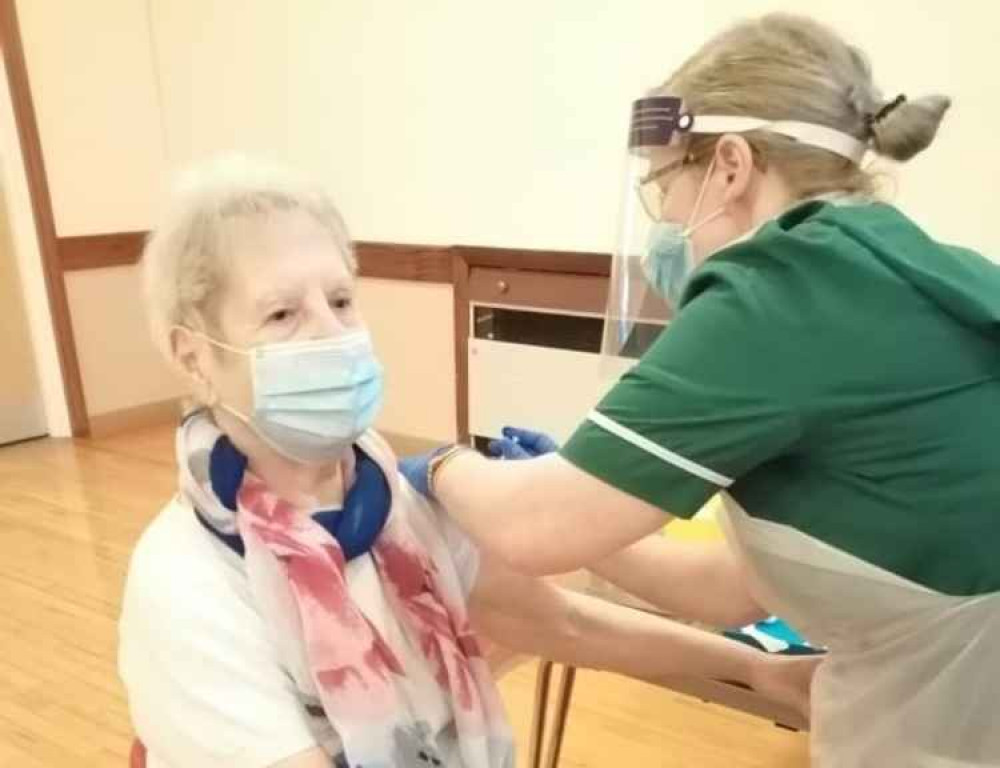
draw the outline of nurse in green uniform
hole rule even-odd
[[[524,571],[550,574],[586,565],[680,613],[704,620],[779,614],[830,653],[812,683],[813,763],[824,768],[998,766],[1000,757],[1000,269],[976,253],[937,242],[896,208],[877,200],[862,161],[868,152],[904,161],[930,145],[949,102],[943,97],[885,99],[875,88],[865,57],[826,28],[805,18],[777,15],[741,23],[707,43],[660,88],[634,106],[630,142],[648,225],[626,214],[627,237],[616,258],[607,328],[609,351],[626,353],[656,315],[657,302],[641,293],[639,274],[677,307],[668,326],[585,420],[561,451],[523,462],[495,462],[452,448],[410,467],[410,473],[484,546]],[[713,551],[680,550],[668,557],[645,537],[676,517],[688,518],[721,491],[727,547]],[[649,239],[641,252],[627,245],[638,233]]]

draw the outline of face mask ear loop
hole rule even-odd
[[[687,223],[683,235],[688,236],[695,226],[691,223],[694,222],[700,210],[705,195],[707,191],[707,186],[716,163],[716,157],[713,153],[713,157],[707,169],[693,209]],[[699,222],[698,226],[702,226]]]
[[[249,356],[250,352],[244,349],[238,348],[217,340],[201,331],[177,324],[171,326],[172,330],[182,330],[200,338],[217,347],[240,355]]]
[[[309,463],[288,454],[270,438],[259,430],[246,416],[230,406],[220,401],[219,407],[231,415],[243,424],[263,442],[280,456],[294,463],[300,464]]]
[[[256,364],[256,356],[249,351],[232,346],[215,339],[201,331],[177,324],[172,326],[172,329],[185,331],[204,340],[215,347],[237,354],[250,357],[251,365],[251,381],[255,380],[254,376]],[[253,425],[245,415],[240,413],[223,402],[220,398],[218,401],[219,406],[237,418],[253,430]],[[254,396],[256,400],[256,387],[254,387]]]
[[[718,218],[724,214],[725,210],[724,208],[719,208],[718,210],[699,221],[698,223],[690,227],[684,231],[684,236],[689,236],[697,230]]]

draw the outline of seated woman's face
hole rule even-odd
[[[224,231],[222,249],[227,255],[224,286],[217,304],[216,326],[222,341],[233,347],[247,350],[260,345],[336,337],[364,326],[356,307],[354,279],[345,259],[328,231],[304,211],[272,213],[265,217],[233,221]],[[252,411],[253,395],[247,357],[216,349],[211,368],[214,387],[226,403],[244,413]]]

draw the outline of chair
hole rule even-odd
[[[146,749],[140,740],[136,739],[133,742],[130,752],[129,763],[129,768],[146,768]]]

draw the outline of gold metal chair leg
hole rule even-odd
[[[545,768],[557,768],[560,758],[564,735],[573,693],[577,669],[571,666],[565,666],[563,672],[556,700],[556,709],[553,717],[552,730],[549,738],[547,758],[545,764]]]
[[[541,768],[541,762],[548,708],[548,703],[550,687],[554,666],[553,662],[540,659],[536,676],[536,685],[535,700],[529,745],[528,768]]]

